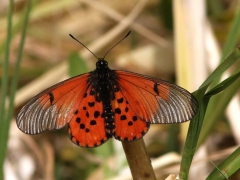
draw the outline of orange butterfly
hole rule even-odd
[[[148,131],[150,123],[156,124],[159,123],[182,123],[194,117],[198,108],[198,104],[195,98],[186,90],[178,86],[159,79],[131,72],[109,69],[108,64],[103,58],[98,58],[95,70],[63,81],[47,89],[31,99],[20,111],[17,118],[17,125],[25,134],[37,134],[45,131],[59,129],[68,124],[68,131],[70,139],[76,144],[83,147],[94,147],[99,146],[112,137],[122,141],[132,141],[140,138]],[[119,43],[131,33],[129,32]],[[105,55],[114,47],[118,44],[117,42]]]

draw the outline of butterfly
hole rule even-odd
[[[68,133],[72,142],[81,147],[96,147],[101,145],[110,138],[115,137],[115,139],[122,141],[131,141],[136,140],[144,136],[148,131],[150,124],[162,124],[181,123],[189,120],[194,117],[198,109],[198,102],[190,92],[178,86],[157,78],[126,71],[116,70],[111,70],[105,58],[106,54],[114,47],[129,35],[130,31],[127,35],[107,52],[103,58],[99,58],[80,42],[71,35],[70,36],[76,40],[89,50],[98,60],[96,63],[96,70],[73,77],[50,87],[34,97],[20,110],[16,120],[18,128],[26,134],[37,134],[46,131],[59,129],[68,124]]]

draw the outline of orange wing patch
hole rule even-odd
[[[99,146],[109,139],[106,135],[104,120],[104,117],[102,117],[103,110],[103,106],[102,102],[96,102],[92,87],[89,87],[80,103],[78,107],[75,111],[73,116],[69,124],[69,127],[68,132],[71,140],[76,144],[83,147],[95,147]]]
[[[159,79],[130,72],[122,71],[115,71],[118,76],[118,83],[123,95],[128,101],[130,106],[139,118],[151,123],[180,123],[189,120],[194,117],[198,109],[198,103],[196,99],[192,96],[190,92],[178,86]]]
[[[87,73],[61,82],[45,90],[30,100],[21,110],[17,118],[17,124],[20,129],[24,132],[28,134],[36,134],[40,133],[44,131],[51,130],[60,129],[70,121],[74,111],[80,102],[81,101],[78,100],[82,98],[87,86],[87,80],[89,76],[89,73]]]
[[[112,107],[115,112],[115,123],[116,127],[115,132],[115,138],[122,141],[132,141],[140,138],[148,131],[149,127],[149,123],[140,119],[140,118],[136,116],[136,115],[129,104],[128,105],[128,100],[124,97],[121,91],[122,90],[119,91],[115,93],[115,98],[112,102]]]

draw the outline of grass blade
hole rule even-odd
[[[186,141],[183,152],[180,171],[180,178],[184,180],[189,178],[188,177],[189,171],[191,164],[197,145],[199,137],[202,127],[206,111],[210,98],[217,93],[222,91],[226,89],[231,84],[235,81],[239,82],[239,75],[238,73],[234,75],[229,77],[226,81],[224,81],[207,92],[210,92],[206,94],[205,93],[209,85],[216,79],[220,77],[225,70],[226,70],[234,63],[240,58],[240,52],[238,47],[236,50],[235,50],[215,69],[194,94],[197,99],[199,103],[199,109],[197,114],[190,122]]]
[[[206,180],[219,179],[217,180],[226,179],[222,174],[223,173],[226,177],[230,177],[232,175],[238,170],[240,169],[240,155],[239,157],[240,152],[240,148],[239,146],[236,150],[223,161],[218,165],[218,167],[213,170],[206,179]],[[219,171],[220,169],[221,173]]]
[[[6,144],[4,144],[5,139],[4,134],[4,123],[6,123],[6,119],[5,108],[6,108],[5,104],[7,95],[7,91],[8,75],[9,61],[10,47],[12,24],[13,7],[14,1],[12,0],[10,0],[9,6],[8,19],[8,24],[7,37],[5,51],[5,59],[3,63],[3,73],[1,82],[1,86],[0,109],[0,150],[0,179],[4,179],[3,176],[3,166],[5,154]]]
[[[20,66],[22,55],[23,48],[25,39],[29,15],[31,8],[31,0],[27,2],[27,5],[26,10],[23,27],[21,40],[20,42],[19,49],[16,62],[15,69],[13,76],[13,78],[11,82],[11,86],[9,100],[9,106],[7,112],[3,117],[1,125],[1,129],[0,146],[1,146],[0,151],[0,161],[1,171],[3,171],[3,165],[5,157],[7,146],[8,137],[10,124],[12,117],[14,108],[14,104],[15,92],[17,88],[18,79]],[[5,104],[3,104],[3,107],[5,107]]]
[[[233,75],[229,77],[220,83],[209,91],[207,92],[206,96],[211,96],[219,93],[225,89],[238,79],[240,76],[240,71],[237,73],[236,73]]]

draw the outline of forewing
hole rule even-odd
[[[93,87],[89,87],[86,92],[83,99],[82,99],[69,124],[69,127],[68,132],[71,140],[76,144],[83,147],[95,147],[99,146],[106,141],[107,141],[108,137],[106,135],[104,119],[103,115],[102,117],[103,111],[103,106],[102,101],[100,102],[96,101],[95,96],[96,94],[90,92],[94,92],[95,91],[91,88]]]
[[[80,102],[84,95],[88,85],[88,81],[89,73],[86,73],[61,82],[45,90],[36,96],[31,99],[20,111],[17,117],[17,125],[24,133],[31,134],[36,134],[40,133],[44,131],[51,130],[60,129],[70,121],[74,113],[79,106]]]
[[[178,86],[159,79],[134,73],[123,71],[114,71],[117,75],[117,82],[122,93],[125,99],[128,99],[129,105],[140,119],[144,120],[151,123],[180,123],[189,120],[194,117],[198,109],[198,104],[196,99],[192,96],[190,92]]]

